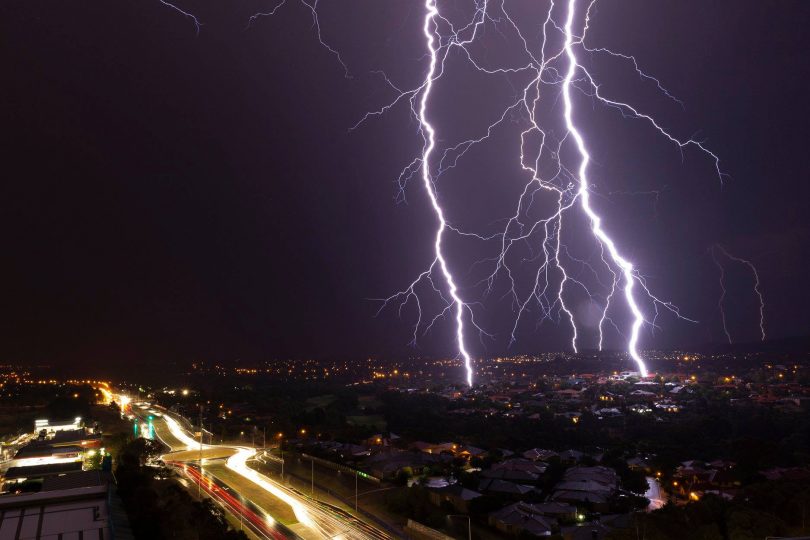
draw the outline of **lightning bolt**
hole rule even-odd
[[[751,271],[754,279],[754,285],[753,290],[758,299],[759,307],[759,325],[761,340],[766,341],[765,318],[764,314],[765,308],[765,303],[764,296],[761,290],[760,276],[757,269],[751,261],[733,255],[725,248],[719,244],[715,244],[710,248],[710,253],[714,263],[718,269],[719,273],[719,282],[721,290],[721,294],[718,301],[718,310],[720,311],[723,330],[730,345],[732,342],[732,338],[728,329],[724,305],[727,292],[725,280],[725,271],[724,267],[717,256],[718,253],[729,260],[745,266]]]
[[[628,352],[636,363],[642,377],[648,376],[648,370],[637,349],[639,331],[644,321],[644,317],[637,303],[634,292],[636,277],[633,265],[619,253],[614,241],[602,227],[602,219],[591,206],[587,172],[590,157],[584,140],[573,120],[573,106],[571,98],[571,85],[579,67],[576,55],[573,49],[574,37],[572,27],[576,4],[576,0],[568,0],[568,15],[565,25],[565,52],[569,59],[569,67],[563,83],[563,95],[565,107],[565,122],[569,133],[573,136],[581,159],[578,172],[579,186],[578,193],[582,209],[590,220],[592,232],[602,247],[606,247],[613,263],[620,268],[625,281],[624,291],[627,304],[632,312],[633,318],[630,338],[628,342]]]
[[[195,26],[196,34],[199,35],[202,24],[197,17],[193,14],[182,9],[176,5],[165,0],[157,0],[162,4],[167,7],[179,13],[185,17],[191,20]]]
[[[319,0],[299,0],[300,4],[304,6],[310,13],[313,27],[320,45],[336,58],[342,67],[346,78],[351,78],[348,67],[339,51],[333,47],[323,38],[318,11],[318,6]],[[279,0],[273,7],[266,11],[262,12],[258,12],[249,17],[247,27],[249,28],[258,20],[264,17],[271,17],[275,15],[279,9],[286,5],[287,0]]]
[[[424,185],[439,223],[436,233],[434,245],[435,255],[448,288],[455,309],[456,331],[456,338],[459,352],[464,361],[467,382],[471,387],[473,374],[470,356],[465,346],[464,329],[464,315],[465,305],[459,296],[455,281],[449,269],[442,250],[442,239],[447,226],[443,210],[438,201],[430,168],[430,159],[435,147],[435,131],[427,117],[427,104],[433,85],[433,80],[437,65],[437,58],[436,39],[432,28],[436,26],[435,19],[438,15],[438,11],[435,0],[426,0],[425,6],[426,12],[423,29],[430,57],[429,67],[424,83],[419,108],[419,118],[424,141],[421,159],[421,168]]]
[[[675,304],[656,295],[635,264],[629,259],[592,201],[594,190],[588,176],[591,157],[581,123],[577,123],[576,94],[643,125],[673,145],[683,156],[688,149],[697,150],[710,160],[721,184],[724,178],[719,159],[700,139],[676,137],[649,113],[607,94],[579,58],[578,52],[626,63],[644,84],[653,84],[664,97],[683,108],[683,103],[664,87],[661,81],[644,71],[634,56],[586,43],[594,0],[580,5],[579,0],[549,1],[542,20],[536,28],[537,46],[511,14],[504,0],[474,0],[470,17],[460,21],[443,16],[436,0],[425,0],[422,30],[428,64],[424,78],[412,87],[396,84],[385,72],[377,71],[394,95],[389,101],[362,116],[350,132],[402,105],[408,106],[422,140],[421,152],[402,168],[396,179],[396,202],[406,202],[406,191],[412,180],[419,177],[437,221],[431,263],[403,289],[381,299],[378,314],[392,304],[400,315],[409,304],[416,309],[412,345],[444,318],[452,319],[459,358],[463,359],[467,384],[472,384],[472,359],[466,341],[470,332],[477,332],[481,342],[492,336],[476,320],[485,299],[508,300],[514,312],[509,342],[516,342],[524,320],[535,313],[535,329],[546,321],[571,325],[571,347],[576,353],[581,334],[571,296],[584,293],[601,310],[597,330],[600,351],[609,327],[626,341],[626,351],[643,377],[649,373],[639,351],[641,331],[645,324],[655,331],[661,310],[683,321],[698,322],[683,315]],[[515,154],[526,178],[513,210],[492,231],[468,231],[448,218],[439,190],[443,176],[452,172],[472,150],[487,143],[495,132],[518,125],[520,142]],[[514,96],[481,133],[451,144],[437,139],[437,129],[431,122],[432,90],[444,79],[445,67],[452,54],[481,74],[506,79],[516,90]],[[472,265],[461,288],[460,274],[452,272],[444,250],[446,234],[478,240],[492,253]],[[508,64],[491,63],[486,57],[480,58],[474,45],[493,33],[518,46],[519,54]],[[589,234],[578,238],[592,250],[581,257],[567,242],[569,221],[587,221]],[[298,0],[310,9],[320,42],[349,72],[340,54],[322,39],[317,14],[317,2]],[[626,331],[616,318],[616,309],[630,314]],[[435,313],[427,314],[427,296],[440,303]],[[276,12],[287,0],[281,0],[269,12],[255,14],[250,21]],[[482,302],[463,301],[462,296],[479,295]],[[539,211],[540,202],[553,204],[550,212]],[[556,106],[561,99],[562,115]]]
[[[728,329],[724,306],[725,298],[727,294],[727,290],[725,284],[725,269],[717,258],[715,246],[710,251],[712,259],[719,272],[719,284],[721,289],[721,293],[718,300],[718,307],[721,317],[722,328],[729,344],[732,344],[732,338]]]

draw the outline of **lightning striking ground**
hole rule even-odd
[[[458,349],[463,358],[466,372],[467,384],[472,385],[473,374],[470,356],[465,347],[464,325],[463,321],[465,304],[461,300],[452,274],[449,269],[442,250],[442,239],[447,227],[443,209],[438,201],[430,168],[430,159],[435,146],[435,131],[427,118],[427,107],[437,63],[437,53],[435,45],[435,37],[432,28],[435,24],[434,18],[439,14],[434,0],[426,0],[426,14],[423,28],[430,56],[430,66],[426,76],[419,107],[419,117],[425,142],[422,153],[421,162],[422,177],[426,190],[439,223],[436,234],[434,246],[436,257],[447,285],[455,307],[456,335]]]
[[[442,155],[437,176],[456,166],[467,151],[488,139],[514,110],[525,111],[528,126],[521,132],[520,165],[531,176],[520,196],[514,213],[500,233],[488,235],[474,234],[449,226],[457,234],[470,235],[485,241],[496,240],[500,245],[493,270],[484,281],[487,293],[491,292],[498,277],[505,274],[516,314],[510,340],[515,342],[519,323],[532,304],[539,308],[542,320],[563,317],[572,327],[571,347],[576,352],[579,335],[575,314],[565,299],[569,287],[581,288],[593,300],[599,299],[584,282],[573,275],[569,269],[570,263],[580,263],[599,278],[599,274],[589,262],[572,257],[562,240],[564,215],[577,205],[591,223],[591,232],[598,245],[600,261],[611,282],[601,297],[602,309],[598,327],[600,350],[603,344],[606,323],[619,330],[609,312],[616,293],[621,290],[632,320],[627,341],[627,351],[643,377],[649,373],[638,349],[641,328],[646,321],[654,327],[659,307],[667,309],[677,317],[695,322],[682,316],[676,306],[655,296],[631,262],[620,253],[616,243],[603,226],[603,219],[591,205],[591,188],[588,182],[587,171],[590,158],[584,138],[574,122],[573,90],[585,94],[631,118],[643,120],[680,149],[694,145],[713,160],[718,177],[723,180],[718,157],[701,142],[691,139],[679,139],[669,133],[651,116],[626,103],[604,97],[593,77],[578,61],[575,50],[577,46],[588,52],[600,52],[629,61],[642,79],[651,81],[669,98],[681,104],[654,78],[642,71],[634,57],[584,45],[592,2],[587,7],[584,26],[579,36],[574,29],[577,1],[569,0],[563,26],[556,24],[554,16],[555,3],[551,2],[542,26],[543,41],[537,53],[531,53],[527,41],[501,3],[502,20],[506,20],[519,37],[527,56],[527,65],[486,68],[473,58],[467,47],[473,42],[480,27],[495,18],[488,14],[489,2],[480,3],[472,21],[447,37],[439,78],[450,47],[460,47],[475,68],[489,74],[528,72],[532,75],[522,92],[521,98],[510,104],[481,137],[472,138],[448,147]],[[541,231],[539,240],[542,262],[537,269],[529,294],[520,295],[508,255],[514,246],[532,240],[537,231]],[[543,128],[538,119],[538,105],[541,100],[541,86],[561,86],[564,105],[565,133],[555,139],[551,131]],[[413,110],[413,98],[432,86],[437,53],[431,38],[429,45],[432,63],[428,78],[420,87],[399,94],[393,102],[366,115],[361,121],[383,113],[403,99],[409,99]],[[549,216],[528,223],[526,218],[537,194],[546,191],[556,196],[557,210]],[[414,167],[419,163],[424,170],[430,156],[424,154],[403,169],[397,181],[401,191],[414,173]],[[431,277],[431,270],[420,275],[406,290],[386,299],[384,305],[396,299],[409,302],[420,281]],[[563,144],[573,139],[580,159],[577,167],[562,162]],[[655,316],[649,320],[644,315],[637,296],[639,290],[652,306]],[[548,49],[550,34],[555,29],[564,36],[562,47]],[[556,164],[550,176],[541,176],[541,160],[548,157]],[[540,148],[531,156],[526,149],[532,136],[540,137]],[[456,317],[457,336],[464,336],[463,320]],[[432,19],[437,17],[435,3],[428,4]],[[454,294],[453,302],[461,313],[462,304]],[[416,302],[420,312],[415,329],[421,324],[421,303]],[[461,37],[461,30],[471,30],[471,37]],[[552,272],[557,274],[556,288],[552,283]],[[568,66],[558,66],[567,57]],[[465,365],[470,366],[465,350]],[[431,279],[431,289],[437,290]]]
[[[727,291],[725,279],[725,268],[718,258],[718,253],[727,259],[747,267],[751,272],[754,279],[753,291],[758,300],[759,310],[759,324],[760,336],[762,341],[766,341],[765,318],[765,300],[762,292],[759,273],[754,264],[750,261],[736,256],[732,254],[725,248],[719,244],[715,244],[710,249],[711,257],[719,272],[719,284],[721,289],[721,293],[718,300],[718,309],[720,313],[722,326],[725,335],[729,344],[732,344],[732,337],[727,324],[725,309],[725,300],[727,295]]]
[[[565,25],[565,50],[569,60],[569,68],[563,82],[563,94],[565,106],[565,120],[568,131],[574,138],[581,159],[578,172],[579,186],[578,193],[582,209],[589,218],[593,234],[597,237],[602,247],[606,247],[613,263],[620,268],[625,281],[624,290],[626,300],[633,317],[630,338],[627,345],[629,354],[636,363],[642,377],[648,376],[648,370],[637,349],[639,333],[645,318],[638,305],[634,291],[636,277],[633,265],[620,254],[613,240],[602,227],[602,219],[591,206],[587,172],[590,157],[583,138],[573,120],[573,107],[571,97],[572,82],[579,66],[573,47],[573,34],[572,27],[576,4],[576,0],[569,0],[568,15]]]
[[[649,373],[638,347],[644,325],[655,330],[661,310],[693,324],[673,303],[655,294],[604,215],[591,203],[595,192],[588,175],[591,157],[576,101],[583,98],[642,124],[676,148],[685,157],[690,148],[708,158],[720,183],[724,180],[719,158],[702,140],[676,137],[656,118],[639,107],[607,94],[581,59],[580,55],[626,63],[643,84],[651,84],[669,102],[684,106],[658,79],[644,71],[635,57],[586,42],[595,0],[549,0],[532,33],[521,30],[530,24],[512,14],[504,0],[473,0],[468,17],[459,19],[458,10],[452,10],[453,18],[442,13],[438,0],[425,0],[422,30],[428,66],[424,78],[412,87],[395,83],[385,72],[379,72],[394,95],[388,102],[362,116],[350,132],[389,113],[393,108],[406,105],[419,128],[421,151],[402,168],[396,180],[396,201],[404,202],[412,179],[419,177],[437,221],[432,261],[403,289],[380,300],[379,313],[393,304],[400,316],[409,305],[416,311],[412,344],[446,318],[452,321],[458,354],[463,361],[468,385],[473,383],[473,361],[467,340],[477,332],[480,341],[492,336],[479,321],[486,302],[508,300],[514,312],[508,342],[515,343],[528,319],[533,316],[535,329],[547,321],[571,325],[571,347],[575,352],[588,333],[581,326],[574,299],[583,293],[599,313],[595,337],[600,351],[611,329],[626,342],[626,351],[643,377]],[[462,224],[465,220],[449,213],[442,190],[443,180],[475,149],[486,144],[496,133],[518,125],[519,143],[514,152],[525,177],[511,213],[502,216],[501,226],[488,231],[470,231]],[[453,84],[445,74],[449,61],[461,61],[483,76],[505,79],[517,91],[480,134],[449,144],[436,135],[444,130],[432,121],[433,92],[437,84]],[[452,272],[446,249],[449,234],[478,241],[491,253],[460,274]],[[508,62],[494,62],[475,48],[489,35],[498,35],[516,47]],[[322,39],[316,1],[298,0],[311,11],[319,42],[348,70],[338,51]],[[287,0],[281,0],[269,11],[252,16],[250,22],[275,13]],[[577,223],[587,223],[587,235],[577,234]],[[539,208],[550,203],[553,209],[543,214]],[[439,308],[430,314],[425,311],[437,303]]]

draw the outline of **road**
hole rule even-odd
[[[256,456],[257,449],[245,446],[203,445],[193,439],[179,418],[150,406],[140,407],[134,403],[131,412],[144,421],[151,415],[155,435],[172,450],[162,458],[166,463],[176,466],[195,483],[200,483],[203,489],[229,511],[249,524],[252,532],[261,538],[273,539],[284,538],[299,538],[305,540],[334,539],[351,540],[387,540],[392,538],[389,534],[345,512],[318,501],[278,483],[255,470],[249,465]],[[197,466],[202,452],[202,474]]]
[[[646,510],[651,511],[657,510],[661,508],[666,504],[666,494],[661,487],[658,479],[651,477],[646,477],[648,484],[648,489],[644,496],[650,500],[650,502]]]
[[[197,465],[181,464],[180,466],[188,477],[218,503],[239,519],[240,527],[248,530],[260,538],[270,538],[276,540],[299,537],[294,532],[280,524],[273,518],[254,505],[248,504],[241,496],[232,493],[228,486],[211,475],[200,472]]]

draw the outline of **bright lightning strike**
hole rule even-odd
[[[442,250],[442,239],[447,226],[443,210],[438,201],[434,183],[430,168],[430,159],[435,147],[435,131],[427,118],[427,106],[437,66],[437,55],[436,40],[434,35],[435,21],[438,11],[434,0],[425,0],[426,13],[423,30],[427,41],[427,46],[430,56],[430,66],[424,82],[419,109],[419,117],[424,139],[424,144],[421,159],[422,178],[433,209],[439,222],[434,243],[435,254],[450,293],[455,309],[456,335],[458,349],[464,361],[467,382],[471,387],[473,374],[470,355],[466,349],[464,339],[464,315],[465,305],[460,298],[455,281],[449,269]]]
[[[602,227],[602,218],[591,208],[587,171],[590,157],[583,138],[573,120],[573,107],[571,97],[571,86],[579,66],[576,55],[573,50],[573,32],[572,27],[576,4],[576,0],[569,0],[568,7],[568,16],[565,25],[565,50],[569,60],[569,67],[563,83],[563,94],[565,106],[565,120],[568,131],[574,138],[581,159],[578,173],[579,185],[578,193],[582,208],[589,218],[594,236],[598,238],[601,246],[606,247],[613,262],[621,269],[625,283],[624,290],[626,301],[633,315],[633,320],[630,338],[628,342],[628,352],[636,363],[642,377],[646,377],[648,373],[647,367],[638,352],[637,348],[639,332],[644,321],[644,317],[635,298],[634,289],[636,278],[633,264],[621,256],[613,240]]]
[[[381,300],[379,312],[393,304],[400,315],[409,304],[416,312],[412,344],[446,317],[453,322],[458,355],[464,360],[467,384],[472,384],[472,358],[466,343],[469,332],[491,337],[478,322],[481,303],[461,300],[465,297],[508,299],[514,312],[509,344],[515,342],[527,318],[535,316],[535,328],[546,321],[570,324],[572,348],[575,352],[585,333],[573,300],[583,293],[598,310],[596,329],[600,351],[610,329],[626,341],[626,351],[643,377],[649,373],[638,349],[644,324],[655,330],[661,309],[692,323],[674,304],[655,295],[606,222],[592,202],[593,187],[588,176],[591,158],[582,124],[577,122],[576,95],[583,96],[629,119],[639,121],[682,153],[693,148],[709,158],[721,183],[723,179],[719,158],[700,140],[675,136],[654,117],[628,102],[607,95],[579,57],[584,55],[626,63],[644,84],[652,84],[668,101],[684,106],[658,79],[643,71],[636,57],[586,43],[594,0],[580,6],[580,0],[549,1],[544,15],[530,35],[520,29],[527,25],[512,15],[503,0],[475,0],[467,20],[453,20],[442,13],[437,0],[425,0],[422,30],[428,64],[424,79],[412,87],[397,85],[387,74],[379,72],[395,96],[386,104],[365,114],[350,131],[406,103],[422,137],[421,151],[399,172],[396,201],[403,201],[410,181],[419,176],[438,223],[433,243],[433,260],[406,288]],[[502,218],[503,227],[489,232],[470,232],[450,218],[439,194],[443,177],[455,169],[474,148],[485,145],[497,131],[519,125],[518,163],[526,178],[512,212]],[[436,135],[444,130],[431,121],[435,85],[452,83],[444,73],[453,52],[452,61],[461,60],[481,75],[505,79],[517,91],[481,134],[448,144]],[[470,276],[489,266],[479,280],[462,284],[452,271],[445,249],[449,234],[479,241],[493,252],[469,269]],[[478,50],[488,50],[483,40],[494,34],[517,47],[509,63],[489,61],[490,55],[479,57]],[[319,41],[347,69],[340,54],[322,39],[315,0],[298,0],[311,10]],[[576,222],[588,222],[588,235],[576,236],[577,247],[590,246],[590,254],[579,255],[568,237],[577,233]],[[275,13],[287,0],[280,0],[270,11],[254,15],[250,20]],[[426,313],[428,297],[440,304],[437,312]],[[629,327],[623,330],[616,316],[630,315]],[[539,210],[551,204],[551,211]]]
[[[585,23],[578,36],[574,28],[577,0],[568,0],[563,26],[555,21],[555,3],[551,2],[541,28],[543,39],[538,51],[531,52],[528,42],[502,3],[494,9],[487,0],[477,4],[473,19],[461,27],[455,27],[440,15],[435,1],[427,0],[425,24],[441,20],[450,28],[449,36],[437,37],[425,27],[430,64],[427,76],[420,86],[397,94],[394,100],[377,110],[366,114],[360,123],[385,113],[402,101],[408,101],[427,138],[422,154],[403,169],[398,179],[400,199],[404,199],[404,188],[419,168],[440,224],[435,245],[437,258],[409,287],[384,300],[382,308],[398,299],[400,312],[407,303],[415,300],[418,316],[414,331],[414,341],[423,323],[422,305],[416,288],[424,281],[445,303],[445,308],[426,325],[425,332],[439,319],[454,309],[459,354],[464,358],[469,382],[471,373],[469,354],[464,345],[464,309],[469,309],[470,319],[480,334],[485,333],[474,321],[472,308],[462,302],[441,250],[442,233],[447,230],[487,242],[496,241],[499,247],[494,269],[483,281],[486,294],[491,292],[500,276],[506,277],[516,314],[510,341],[515,342],[520,321],[533,305],[540,309],[541,320],[563,317],[572,327],[572,347],[576,352],[579,335],[575,313],[566,301],[570,288],[578,288],[602,306],[598,327],[600,350],[603,343],[606,323],[619,330],[609,312],[617,291],[623,292],[625,306],[633,316],[626,348],[642,376],[647,376],[648,370],[638,350],[640,331],[646,321],[654,328],[660,306],[686,321],[676,306],[655,296],[631,262],[621,254],[616,242],[603,227],[603,219],[591,205],[591,190],[587,175],[590,158],[581,130],[574,122],[573,90],[584,94],[630,118],[642,120],[681,150],[691,146],[699,149],[713,160],[718,177],[723,180],[718,157],[695,139],[679,139],[672,135],[651,116],[626,103],[605,97],[592,76],[578,61],[576,47],[590,53],[602,53],[628,61],[643,80],[652,81],[664,95],[680,104],[656,79],[641,70],[635,57],[585,45],[591,2],[584,15]],[[516,209],[503,230],[494,234],[469,233],[447,223],[436,194],[436,182],[442,174],[455,167],[471,148],[484,142],[515,112],[523,112],[527,127],[521,132],[520,165],[530,176],[518,200]],[[459,48],[475,69],[488,75],[531,74],[519,98],[510,104],[482,135],[447,147],[442,154],[436,174],[431,175],[430,159],[435,150],[434,129],[426,120],[427,97],[435,82],[442,77],[445,62],[452,48]],[[577,206],[587,218],[600,253],[598,260],[611,281],[600,297],[570,270],[572,264],[579,264],[595,275],[597,283],[602,284],[599,274],[590,262],[573,257],[562,240],[564,216]],[[520,40],[526,55],[525,63],[517,63],[513,66],[486,67],[474,57],[470,47],[486,23],[506,25]],[[532,241],[539,242],[541,262],[536,270],[529,294],[519,294],[514,263],[508,260],[514,247]],[[543,128],[540,118],[541,90],[560,86],[564,104],[564,134],[555,137],[552,130]],[[556,200],[556,212],[539,219],[528,217],[536,196],[549,192]],[[570,166],[560,157],[567,140],[575,141],[580,163]],[[437,261],[450,291],[450,299],[437,287],[432,278]],[[639,291],[653,308],[654,316],[650,321],[645,316],[638,298]],[[541,174],[541,163],[547,159],[555,164],[550,174]],[[540,137],[540,146],[533,153],[528,150],[531,137]],[[555,47],[550,36],[555,30],[563,36],[563,43]],[[490,10],[499,9],[499,15],[493,15]]]

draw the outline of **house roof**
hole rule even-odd
[[[495,521],[519,528],[536,535],[546,535],[551,532],[556,524],[555,520],[541,515],[533,511],[532,506],[521,502],[519,502],[505,507],[490,514],[491,519]]]
[[[450,495],[461,499],[467,501],[480,497],[481,493],[465,488],[457,483],[440,488],[434,488],[430,490],[443,495]]]
[[[503,468],[493,468],[483,471],[482,475],[484,478],[499,479],[516,482],[535,482],[539,476],[538,474],[522,470]]]
[[[560,490],[553,493],[551,497],[551,501],[563,501],[583,503],[585,502],[598,503],[606,503],[608,499],[606,494],[582,491],[564,490]]]
[[[523,457],[535,461],[544,461],[549,459],[560,455],[558,453],[551,450],[537,448],[536,448],[523,452]]]
[[[86,440],[100,439],[102,437],[97,434],[89,434],[85,428],[81,428],[76,430],[69,430],[59,431],[48,441],[52,444],[62,444],[76,442]]]
[[[479,485],[479,491],[487,491],[518,495],[523,495],[535,491],[535,487],[515,483],[499,479],[483,479]]]
[[[576,514],[577,508],[570,504],[560,502],[550,501],[551,502],[537,503],[531,505],[534,509],[536,513],[547,515],[559,515]]]
[[[10,480],[22,478],[40,478],[57,474],[81,471],[82,464],[79,460],[74,462],[49,464],[24,467],[12,467],[7,470],[4,476],[5,480]]]
[[[50,491],[106,485],[113,481],[111,473],[94,470],[88,470],[50,476],[44,479],[41,491]]]
[[[15,455],[15,459],[19,459],[51,456],[55,454],[64,454],[84,451],[80,446],[67,446],[55,447],[50,444],[37,441],[28,444],[20,449]]]
[[[602,466],[597,466],[587,467],[579,466],[568,469],[563,476],[564,481],[594,481],[608,486],[615,487],[618,485],[618,475],[613,469]]]
[[[581,491],[591,493],[600,493],[609,494],[614,491],[613,487],[594,480],[564,480],[555,486],[555,490],[572,491]]]
[[[492,469],[499,469],[516,470],[528,472],[536,474],[543,474],[547,468],[546,463],[539,463],[523,458],[513,458],[493,465]]]

